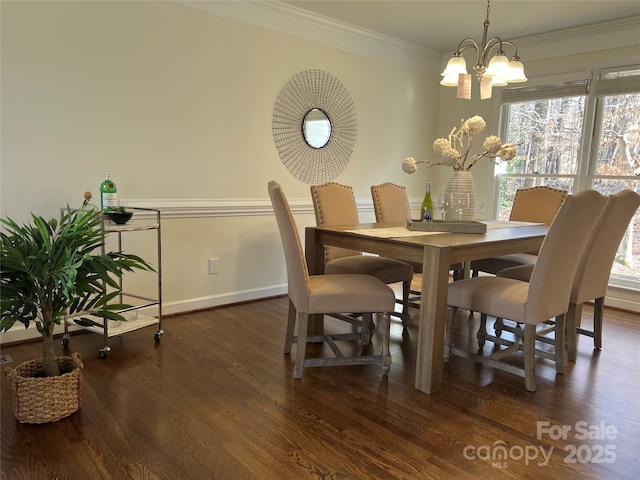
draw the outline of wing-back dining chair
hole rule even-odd
[[[406,187],[389,182],[371,186],[371,192],[376,220],[376,222],[407,222],[411,217],[410,203],[408,197]],[[464,274],[463,264],[455,264],[450,266],[453,271],[454,280],[462,278]],[[420,300],[420,291],[414,290],[410,290],[411,297],[409,301],[409,305],[419,308],[419,304],[415,303]],[[423,264],[418,263],[409,262],[413,268],[414,273],[422,273]]]
[[[383,184],[371,186],[371,191],[375,214],[376,222],[405,222],[411,219],[410,203],[408,197],[406,187],[389,182]],[[463,264],[455,264],[450,267],[454,272],[454,279],[462,278],[463,272]],[[421,273],[422,269],[422,264],[412,264],[415,272]]]
[[[607,202],[596,222],[590,238],[583,254],[572,285],[569,306],[566,317],[566,327],[568,360],[575,361],[577,357],[577,335],[580,334],[594,338],[594,348],[598,349],[602,348],[602,332],[604,303],[611,271],[619,245],[640,204],[640,195],[630,190],[624,190],[606,198]],[[529,281],[535,265],[516,266],[498,272],[497,276]],[[584,303],[594,300],[593,331],[581,328],[582,307]],[[499,318],[496,322],[496,335],[500,336],[503,325]]]
[[[524,376],[527,390],[532,391],[536,390],[535,369],[535,355],[548,356],[536,349],[537,326],[555,317],[553,343],[556,372],[564,373],[564,317],[567,312],[573,279],[597,218],[604,206],[606,198],[594,190],[585,190],[567,198],[555,217],[542,244],[530,282],[495,276],[478,276],[449,284],[445,348],[445,362],[451,353],[469,358],[514,373]],[[453,346],[452,339],[453,319],[458,308],[481,312],[479,338],[482,346],[486,332],[486,321],[488,315],[512,320],[524,324],[523,345],[518,335],[513,342],[493,337],[489,338],[497,345],[507,346],[486,356],[475,354]],[[524,349],[524,368],[520,369],[511,363],[501,361],[503,357]]]
[[[402,282],[402,310],[401,317],[403,326],[407,326],[410,318],[409,309],[409,303],[410,285],[413,278],[413,269],[410,264],[395,259],[369,255],[364,255],[360,252],[336,247],[325,247],[325,273],[330,274],[360,273],[374,276],[386,284]],[[328,182],[320,185],[314,185],[310,187],[317,225],[324,226],[355,224],[359,223],[359,217],[355,197],[351,187],[334,182]]]
[[[298,233],[288,202],[279,184],[271,180],[267,186],[278,225],[286,261],[289,302],[289,310],[284,352],[289,355],[293,343],[297,343],[294,378],[302,378],[303,367],[320,366],[375,364],[380,365],[383,374],[388,373],[391,363],[389,348],[390,324],[390,313],[395,307],[395,296],[392,289],[384,283],[372,276],[359,274],[321,275],[309,275],[307,265]],[[369,332],[307,336],[308,316],[316,314],[330,314],[336,312],[358,312],[369,316],[374,313],[381,313],[382,343],[382,353],[378,355],[343,356],[335,341],[361,339]],[[306,342],[327,342],[336,357],[306,358]],[[297,335],[294,336],[297,318]]]
[[[550,225],[569,193],[565,190],[557,189],[546,186],[537,186],[530,188],[518,189],[515,195],[509,220],[514,221],[535,222]],[[473,261],[470,266],[473,276],[477,276],[479,271],[496,275],[498,271],[515,266],[535,263],[537,257],[535,253],[519,253]]]
[[[389,182],[386,182],[379,185],[375,185],[371,186],[371,192],[376,220],[376,222],[405,222],[411,218],[410,202],[409,201],[406,187]]]

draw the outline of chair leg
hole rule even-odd
[[[554,344],[555,356],[556,368],[556,372],[562,374],[564,373],[565,359],[564,353],[565,351],[564,347],[565,343],[565,315],[561,315],[556,317],[555,322],[555,326],[554,335],[555,339]]]
[[[532,392],[536,391],[535,368],[535,350],[536,326],[531,324],[526,324],[524,332],[524,356],[525,378],[525,385],[527,390]]]
[[[410,322],[409,305],[410,289],[411,285],[411,281],[402,282],[402,324],[404,328],[408,327]]]
[[[453,333],[453,320],[458,307],[452,306],[447,308],[445,324],[445,334],[443,354],[443,359],[445,363],[448,363],[451,355],[451,349]]]
[[[373,314],[369,313],[362,314],[361,337],[361,342],[363,346],[369,345],[371,338],[371,333],[374,331],[375,327],[373,319]]]
[[[497,317],[495,322],[494,325],[494,329],[496,337],[500,338],[501,336],[504,324],[503,318]]]
[[[289,304],[287,326],[285,339],[285,343],[284,354],[290,354],[292,346],[294,336],[296,317],[297,315],[295,307],[290,299]]]
[[[479,350],[482,350],[486,342],[486,338],[487,334],[486,329],[487,314],[481,313],[480,321],[480,325],[477,334],[477,338]]]
[[[568,359],[570,361],[575,362],[577,358],[577,348],[578,326],[579,326],[582,313],[582,304],[578,304],[570,303],[566,316],[566,335]]]
[[[470,271],[471,277],[472,278],[477,277],[478,275],[478,271]],[[472,319],[474,315],[474,311],[473,310],[469,310],[469,317],[470,321]],[[464,278],[464,271],[462,271],[462,278]],[[454,281],[456,281],[455,274],[454,275]]]
[[[380,315],[381,319],[380,324],[381,322],[382,333],[381,372],[382,375],[387,375],[390,369],[392,362],[390,351],[390,325],[391,321],[389,312],[385,312]]]
[[[302,377],[302,369],[303,371],[305,357],[307,340],[308,314],[300,313],[298,315],[298,334],[297,339],[296,360],[294,370],[294,378],[298,379]]]
[[[604,301],[604,297],[595,298],[594,311],[594,348],[598,349],[602,349],[602,335],[603,319]]]

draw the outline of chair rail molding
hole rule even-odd
[[[120,206],[127,207],[156,208],[161,210],[163,218],[227,217],[250,216],[273,215],[273,210],[269,199],[253,198],[238,199],[120,199]],[[293,214],[309,214],[314,215],[314,208],[310,199],[302,198],[292,198],[288,200]],[[373,201],[369,198],[357,199],[358,211],[363,212],[373,212]],[[145,213],[136,213],[137,216],[143,216]]]

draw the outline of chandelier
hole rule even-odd
[[[467,74],[466,63],[462,53],[465,49],[472,48],[476,50],[476,62],[473,68],[480,83],[481,99],[491,98],[492,86],[504,86],[510,83],[517,83],[527,81],[524,71],[524,67],[517,53],[517,48],[515,44],[497,37],[492,37],[487,41],[489,22],[490,0],[487,0],[487,12],[481,45],[470,38],[466,38],[459,43],[457,51],[453,55],[441,75],[443,78],[440,84],[446,86],[458,86],[458,98],[471,99],[471,75]],[[514,54],[509,61],[503,49],[504,45],[514,48]],[[489,60],[490,54],[495,53]]]

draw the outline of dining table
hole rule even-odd
[[[305,251],[310,276],[324,273],[324,246],[335,246],[406,261],[422,263],[422,276],[421,299],[419,314],[415,375],[415,389],[430,395],[439,391],[442,385],[444,337],[448,285],[451,280],[450,265],[460,263],[467,265],[474,260],[516,253],[538,251],[548,230],[548,225],[497,220],[482,222],[487,224],[486,233],[428,232],[410,229],[407,223],[368,223],[348,225],[305,227]],[[310,333],[323,333],[323,316],[312,316],[308,327]]]

